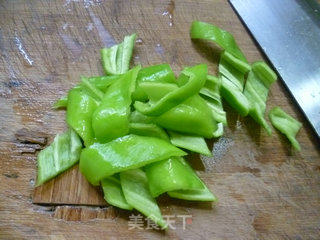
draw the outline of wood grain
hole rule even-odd
[[[213,23],[233,33],[237,41],[250,62],[264,58],[227,2],[222,0],[204,0],[148,1],[144,0],[86,1],[27,1],[18,0],[0,2],[0,152],[0,239],[153,239],[161,238],[184,239],[320,239],[320,161],[319,142],[280,81],[272,85],[266,111],[275,105],[280,106],[302,122],[304,126],[297,137],[303,150],[299,153],[292,151],[287,139],[274,130],[270,138],[252,119],[240,117],[226,105],[229,127],[222,138],[208,142],[214,154],[213,159],[193,154],[187,159],[219,199],[217,205],[181,201],[162,196],[158,201],[164,215],[192,215],[192,222],[183,230],[182,221],[177,221],[175,230],[171,229],[166,232],[151,230],[128,229],[129,212],[106,206],[99,189],[91,187],[79,172],[76,166],[41,187],[34,189],[34,180],[36,176],[36,153],[51,142],[56,133],[62,132],[66,129],[64,112],[51,110],[52,103],[78,82],[81,75],[89,76],[102,74],[99,51],[101,47],[113,41],[119,42],[125,35],[136,32],[140,38],[134,50],[133,65],[140,63],[144,66],[165,62],[169,62],[177,74],[184,66],[203,62],[208,64],[210,73],[216,73],[220,50],[216,45],[190,41],[188,30],[193,20],[200,20]]]

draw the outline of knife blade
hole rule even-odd
[[[314,129],[320,139],[320,8],[318,3],[312,0],[230,0],[232,5],[276,70]]]

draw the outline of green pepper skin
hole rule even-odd
[[[217,124],[213,118],[211,111],[204,99],[198,95],[194,95],[186,100],[182,103],[158,117],[154,118],[154,122],[160,126],[169,130],[175,131],[188,134],[202,136],[206,138],[212,138],[214,133],[217,129]]]
[[[136,209],[142,213],[161,227],[161,229],[166,229],[167,225],[166,221],[162,217],[161,212],[155,199],[151,195],[148,186],[148,180],[146,176],[145,172],[140,169],[134,169],[120,173],[120,180],[123,191],[125,197],[127,202]]]
[[[70,90],[68,94],[68,99],[67,112],[66,116],[67,122],[78,134],[82,138],[86,147],[90,145],[94,142],[94,133],[92,127],[92,116],[93,112],[98,108],[99,102],[90,95],[87,90],[81,87],[77,87]]]
[[[79,161],[80,153],[82,148],[82,144],[80,139],[78,135],[70,128],[68,131],[62,134],[57,134],[53,142],[47,147],[41,151],[39,153],[37,157],[38,171],[36,187],[49,180],[68,169],[72,166]]]
[[[98,76],[86,78],[87,77],[82,77],[82,81],[83,79],[87,79],[88,82],[104,93],[105,93],[108,87],[120,78],[121,78],[121,75],[112,75],[110,76]]]
[[[276,81],[277,77],[275,73],[270,69],[266,63],[262,62],[255,62],[252,66],[252,71],[250,71],[247,80],[245,87],[244,94],[250,102],[250,108],[249,115],[258,123],[263,126],[269,135],[271,135],[271,129],[267,123],[264,117],[269,89],[272,83]]]
[[[220,93],[221,79],[214,76],[209,75],[208,74],[207,79],[205,86],[200,90],[200,93],[201,97],[205,99],[208,105],[212,111],[212,115],[215,120],[219,123],[220,122],[224,124],[225,125],[227,125],[226,114],[226,113],[223,109],[222,101],[221,98]]]
[[[68,103],[68,99],[65,95],[64,97],[62,97],[53,104],[52,108],[55,109],[66,108]]]
[[[215,202],[219,200],[210,192],[210,191],[202,181],[201,180],[203,188],[201,189],[184,190],[180,190],[168,192],[168,194],[170,197],[184,200],[193,201],[210,201]]]
[[[204,136],[208,138],[213,137],[213,132],[215,132],[217,128],[217,125],[214,119],[211,111],[205,100],[201,98],[197,93],[180,104],[161,115],[157,117],[152,117],[146,116],[142,114],[137,111],[132,113],[131,120],[133,121],[140,122],[142,121],[146,123],[153,122],[162,127],[171,130],[189,134],[196,135]],[[151,83],[150,82],[141,84],[141,87],[145,92],[148,96],[151,104],[161,99],[169,93],[175,91],[179,88],[176,84],[168,83],[156,83],[158,82]]]
[[[137,101],[134,104],[135,109],[144,114],[148,116],[158,116],[168,111],[179,104],[183,102],[190,97],[198,93],[205,83],[207,74],[207,65],[202,64],[191,67],[185,68],[180,75],[177,81],[178,81],[179,88],[167,94],[160,99],[156,102],[152,103],[145,103]]]
[[[136,36],[136,34],[133,34],[129,36],[125,36],[124,41],[117,45],[115,45],[109,48],[105,48],[101,49],[101,51],[102,65],[105,71],[106,75],[115,75],[122,74],[126,73],[129,69],[130,62],[132,55],[133,50]]]
[[[132,134],[143,136],[146,136],[160,138],[164,140],[169,141],[169,138],[165,130],[155,124],[149,123],[130,123],[129,126],[129,133]]]
[[[221,89],[221,94],[223,97],[229,104],[232,107],[242,116],[244,117],[248,115],[250,108],[250,104],[248,100],[244,94],[231,82],[223,76],[221,76],[221,82],[222,80]]]
[[[117,207],[121,208],[122,209],[131,210],[134,208],[130,205],[129,205],[124,196],[120,181],[117,176],[111,176],[106,178],[101,181],[101,185],[104,193],[104,199],[110,204]]]
[[[118,172],[138,168],[150,163],[167,159],[173,156],[182,156],[187,154],[163,139],[133,135],[126,135],[128,136],[121,137],[105,144],[95,143],[89,147],[86,148],[82,151],[80,159],[80,170],[91,184],[98,185],[101,180]]]
[[[299,142],[295,139],[296,135],[299,131],[302,126],[302,124],[291,116],[285,112],[279,107],[275,107],[269,111],[269,118],[273,126],[282,133],[286,136],[296,150],[300,151],[301,149]]]
[[[198,21],[194,21],[191,26],[190,33],[191,38],[194,39],[200,39],[209,40],[214,42],[224,49],[232,54],[237,58],[245,62],[247,62],[247,61],[244,55],[238,46],[233,36],[228,32],[219,28],[216,26],[203,22]]]
[[[132,96],[133,100],[135,101],[139,101],[144,102],[148,100],[148,97],[146,93],[141,89],[140,84],[146,82],[170,83],[176,83],[175,75],[174,74],[169,64],[158,64],[160,65],[155,65],[143,68],[139,71],[137,78],[136,85],[136,89]]]
[[[221,85],[220,89],[221,95],[241,116],[247,116],[249,112],[250,108],[250,103],[246,97],[243,93],[245,77],[245,73],[247,72],[243,72],[251,68],[246,67],[242,67],[247,64],[244,61],[241,65],[240,60],[235,61],[234,59],[229,56],[227,52],[224,52],[221,57],[219,64],[219,76],[221,80]]]
[[[208,156],[212,156],[212,154],[207,145],[203,137],[191,135],[183,134],[171,131],[169,131],[170,140],[172,144],[178,147],[202,154]]]
[[[150,192],[153,197],[156,197],[163,193],[170,191],[180,190],[201,189],[203,188],[202,184],[200,180],[197,176],[193,169],[188,165],[184,159],[180,157],[181,158],[171,158],[167,160],[156,162],[145,166],[145,170],[148,180]]]
[[[131,95],[134,90],[136,78],[139,71],[141,67],[137,66],[125,74],[119,79],[112,84],[107,90],[103,97],[102,101],[100,105],[92,115],[92,126],[96,137],[99,142],[103,143],[122,136],[128,134],[129,130],[129,120],[131,100]]]

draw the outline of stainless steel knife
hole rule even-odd
[[[318,3],[313,0],[229,0],[236,11],[271,62],[300,107],[311,124],[320,139],[320,7]]]

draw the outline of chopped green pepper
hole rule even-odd
[[[155,124],[149,123],[130,123],[129,126],[129,133],[132,134],[144,136],[154,137],[163,139],[167,141],[169,141],[169,138],[165,130]]]
[[[269,115],[270,120],[273,126],[286,136],[289,140],[294,148],[299,151],[301,150],[300,144],[299,143],[295,138],[296,135],[302,126],[302,124],[298,121],[285,112],[279,107],[274,107],[274,108],[270,110]]]
[[[245,77],[244,79],[245,73],[238,70],[240,69],[245,69],[238,62],[234,62],[228,55],[225,51],[221,56],[219,64],[219,76],[221,79],[221,96],[242,116],[247,116],[249,112],[250,108],[250,104],[246,97],[243,93],[244,83]]]
[[[135,102],[134,107],[140,112],[146,115],[151,116],[158,116],[168,111],[179,104],[183,102],[188,98],[198,93],[203,86],[206,80],[207,72],[207,67],[204,63],[196,66],[192,67],[185,68],[180,75],[178,79],[179,88],[174,91],[170,92],[164,96],[156,102],[152,104],[151,103]]]
[[[88,80],[88,78],[83,77],[81,78],[82,84],[81,86],[87,89],[90,93],[90,94],[100,101],[102,100],[103,96],[104,93],[100,90],[93,84]]]
[[[222,136],[224,131],[223,127],[223,123],[218,123],[217,125],[217,129],[218,130],[214,131],[213,136],[215,138],[221,137]]]
[[[148,97],[140,87],[140,84],[144,82],[148,82],[169,83],[176,83],[175,75],[174,74],[169,64],[158,64],[160,65],[155,65],[143,68],[139,71],[137,78],[136,85],[136,89],[132,97],[135,101],[141,101],[143,102],[148,100]]]
[[[140,66],[137,66],[125,74],[119,79],[110,85],[103,97],[102,101],[100,105],[95,111],[92,116],[92,127],[94,131],[96,139],[100,142],[106,142],[121,136],[128,134],[129,130],[129,119],[131,100],[131,95],[134,90],[136,78],[139,70],[140,70]]]
[[[99,104],[98,100],[94,99],[87,90],[81,87],[77,87],[70,90],[68,94],[68,102],[66,118],[67,118],[67,122],[78,134],[82,138],[86,147],[90,145],[94,142],[94,133],[92,127],[92,115],[94,111],[95,111]]]
[[[148,178],[150,192],[153,197],[156,197],[165,192],[179,190],[200,189],[202,188],[202,184],[200,180],[197,176],[193,169],[188,165],[184,159],[180,157],[181,158],[170,158],[170,159],[157,162],[145,166],[145,171]]]
[[[106,75],[114,75],[126,73],[129,69],[129,66],[132,55],[134,45],[136,36],[136,34],[133,34],[129,36],[125,36],[124,41],[121,43],[117,45],[113,46],[109,48],[104,48],[101,50],[102,64],[105,71]]]
[[[223,125],[227,125],[226,114],[227,113],[223,110],[222,101],[220,95],[220,91],[221,79],[218,78],[214,76],[208,75],[207,76],[207,80],[205,86],[200,90],[200,94],[206,101],[212,112],[212,115],[215,120],[219,123],[219,122],[225,124]]]
[[[202,136],[206,138],[212,138],[214,133],[217,129],[217,125],[215,121],[212,116],[211,111],[205,100],[198,95],[194,95],[186,100],[182,103],[165,113],[160,116],[155,118],[154,122],[163,127],[169,130],[175,131],[188,134]]]
[[[89,78],[82,77],[82,81],[85,78],[89,83],[93,85],[98,89],[104,93],[106,93],[105,92],[109,86],[123,76],[121,75],[111,75],[109,76],[103,76],[89,77]]]
[[[252,69],[249,73],[245,87],[244,94],[249,101],[251,106],[250,108],[249,115],[257,122],[264,127],[269,135],[271,135],[271,129],[264,118],[264,115],[266,106],[266,102],[270,86],[277,78],[276,74],[270,69],[266,63],[262,62],[257,62],[252,65]]]
[[[150,163],[163,160],[173,156],[181,156],[186,155],[186,153],[164,140],[157,138],[133,135],[126,135],[128,136],[121,137],[105,144],[96,143],[82,150],[80,161],[80,170],[91,184],[98,185],[101,180],[118,172],[138,168]]]
[[[194,21],[191,26],[190,33],[191,38],[194,39],[200,39],[209,40],[214,42],[224,49],[232,54],[237,58],[245,62],[247,62],[245,57],[235,41],[234,37],[228,32],[219,28],[216,26],[203,22],[198,21]]]
[[[197,93],[186,100],[182,103],[171,109],[158,117],[149,117],[137,112],[134,112],[131,117],[132,121],[154,122],[161,126],[170,130],[196,135],[204,136],[210,138],[213,136],[213,132],[216,131],[217,127],[216,123],[212,116],[211,111],[205,100],[201,98]],[[151,103],[156,102],[164,96],[171,92],[175,91],[179,87],[175,84],[169,83],[154,83],[156,82],[148,83],[150,82],[141,84],[141,87],[148,96]]]
[[[168,195],[171,197],[185,200],[194,201],[213,201],[213,202],[217,201],[217,199],[210,191],[202,181],[203,187],[203,189],[184,190],[180,190],[168,192]]]
[[[51,179],[64,171],[68,169],[76,163],[79,159],[82,146],[81,140],[77,134],[70,128],[66,133],[56,135],[53,142],[39,153],[37,158],[38,166],[38,173],[36,187]]]
[[[136,209],[152,220],[157,224],[163,229],[167,229],[167,223],[162,217],[161,212],[159,208],[155,199],[151,195],[148,186],[148,181],[145,173],[140,169],[136,169],[127,171],[120,173],[120,179],[123,191],[125,197],[127,202]]]
[[[109,86],[115,81],[121,77],[121,75],[114,75],[110,76],[104,76],[88,77],[90,78],[85,77],[81,77],[83,83],[84,81],[88,87],[89,84],[89,92],[91,88],[91,90],[95,93],[100,90],[104,93]],[[54,109],[62,108],[66,108],[68,103],[68,99],[66,95],[55,102],[53,106]],[[81,83],[77,85],[73,88],[82,88],[84,84]],[[100,95],[98,98],[101,97]],[[97,96],[96,94],[95,97]]]
[[[68,102],[68,98],[65,96],[61,98],[54,103],[53,106],[54,109],[65,108],[67,107]]]
[[[132,206],[128,204],[128,203],[125,198],[123,193],[120,181],[117,177],[113,176],[111,176],[102,180],[101,183],[104,194],[104,199],[110,204],[114,206],[118,207],[122,209],[132,210]]]
[[[178,147],[186,149],[195,152],[208,156],[212,156],[212,154],[208,148],[208,147],[203,137],[183,134],[171,131],[169,131],[170,140],[172,144]]]
[[[135,123],[144,123],[148,124],[149,123],[153,123],[154,121],[154,117],[151,117],[144,115],[141,113],[137,111],[133,111],[130,115],[130,122]]]

